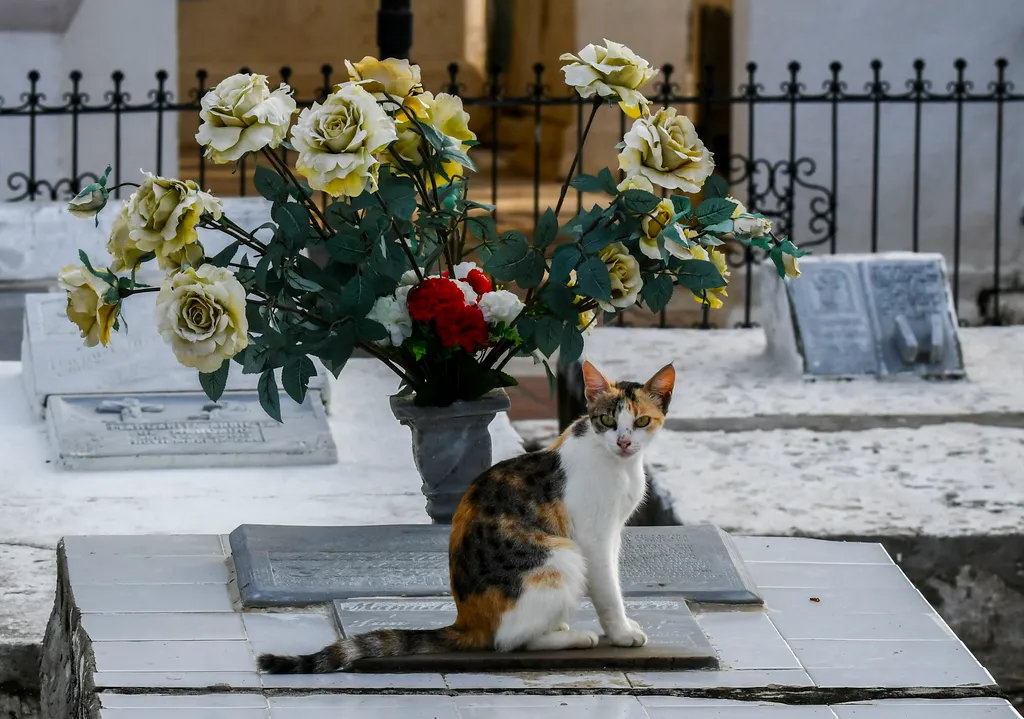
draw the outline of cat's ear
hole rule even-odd
[[[584,360],[582,370],[584,381],[586,398],[588,403],[593,401],[596,397],[611,388],[611,384],[595,366],[587,360]]]
[[[644,388],[647,392],[660,400],[661,410],[666,413],[671,399],[676,377],[674,366],[670,363],[661,369],[656,373],[645,383]]]

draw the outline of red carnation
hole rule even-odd
[[[442,344],[447,348],[462,347],[466,352],[470,353],[487,344],[489,337],[489,329],[481,311],[478,307],[464,305],[460,308],[447,309],[444,314],[435,317],[435,326]]]
[[[466,281],[478,295],[482,295],[493,290],[492,284],[488,277],[479,269],[474,269],[469,271],[464,281]]]
[[[447,279],[432,277],[426,278],[409,293],[408,300],[408,306],[411,319],[426,323],[457,312],[466,305],[465,296],[457,284]]]

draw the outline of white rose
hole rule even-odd
[[[727,284],[730,273],[724,254],[713,247],[710,252],[698,243],[694,243],[689,249],[690,257],[687,259],[693,259],[713,262],[726,283],[721,287],[706,290],[706,302],[712,310],[721,308],[724,304],[720,297],[727,297]],[[705,298],[700,293],[692,292],[694,299],[701,304],[705,304]]]
[[[84,189],[69,202],[68,207],[69,212],[77,217],[85,219],[91,218],[95,216],[102,210],[106,203],[108,195],[105,189],[94,184]]]
[[[801,274],[798,258],[792,255],[784,253],[782,257],[785,273],[789,277],[799,277]]]
[[[466,153],[471,148],[463,143],[476,140],[476,134],[469,129],[470,114],[465,111],[460,97],[446,93],[440,93],[435,96],[429,92],[423,92],[418,98],[424,109],[419,118],[419,122],[431,126],[446,138],[445,143]],[[400,114],[396,127],[397,139],[391,149],[392,154],[417,167],[423,166],[423,144],[424,140],[421,129],[404,114]],[[455,161],[447,160],[441,166],[449,179],[462,173],[462,166]],[[396,171],[402,171],[401,166],[396,160],[393,164]],[[438,182],[444,182],[446,178],[438,176]]]
[[[642,234],[639,239],[639,248],[644,255],[655,260],[662,259],[657,240],[662,231],[669,226],[671,220],[675,215],[675,208],[671,200],[667,198],[661,201],[653,210],[641,219],[641,226]]]
[[[99,344],[109,346],[113,325],[118,317],[120,302],[108,305],[104,299],[112,285],[97,277],[84,266],[74,265],[63,267],[58,276],[59,285],[67,292],[66,315],[78,327],[87,347],[91,347]]]
[[[164,281],[157,295],[155,317],[157,329],[172,349],[178,361],[183,365],[208,373],[216,371],[226,361],[248,346],[245,290],[229,270],[206,264],[197,269],[192,267],[169,276]]]
[[[479,306],[487,323],[495,325],[502,322],[507,328],[523,310],[524,304],[515,294],[506,290],[495,290],[484,294],[479,298]]]
[[[198,241],[197,225],[204,214],[209,214],[215,219],[220,219],[222,208],[220,200],[208,193],[201,191],[195,182],[157,177],[145,172],[146,178],[140,187],[129,199],[128,210],[129,237],[136,249],[145,253],[154,252],[162,269],[173,270],[180,268],[188,246]]]
[[[611,312],[632,306],[636,302],[639,292],[643,285],[639,263],[628,251],[624,244],[620,242],[615,242],[602,249],[598,255],[608,268],[611,285],[611,299],[607,301],[599,300],[599,305],[605,312]]]
[[[413,286],[418,284],[420,280],[415,270],[410,269],[404,272],[400,279],[399,284],[403,286]]]
[[[596,94],[602,97],[618,97],[620,106],[630,117],[639,117],[641,107],[649,102],[638,89],[659,73],[646,60],[638,56],[629,47],[605,39],[605,46],[590,44],[579,51],[578,55],[564,54],[559,59],[571,63],[561,68],[565,75],[565,83],[577,90],[581,97],[588,98]]]
[[[110,268],[115,272],[120,272],[137,268],[141,263],[143,258],[147,253],[139,249],[130,235],[130,229],[128,211],[128,203],[124,202],[114,220],[106,248],[108,253],[114,260]]]
[[[661,110],[653,116],[638,118],[623,139],[624,146],[618,157],[620,168],[629,176],[642,175],[655,185],[668,189],[676,189],[692,193],[698,192],[706,179],[712,174],[714,167],[711,154],[700,140],[692,123],[686,116],[678,116],[675,108],[669,107]]]
[[[366,191],[376,192],[379,166],[378,154],[397,138],[394,122],[366,89],[357,84],[346,83],[339,86],[322,104],[316,103],[302,111],[291,133],[292,143],[299,154],[296,163],[296,170],[307,179],[312,189],[323,191],[334,197],[342,196],[355,197]]]
[[[420,66],[411,63],[405,59],[387,58],[382,61],[371,56],[367,56],[357,63],[345,62],[351,81],[359,83],[379,101],[385,102],[390,110],[397,110],[393,103],[388,101],[389,96],[400,102],[409,110],[419,115],[423,113],[425,109],[420,99],[422,91],[421,71]]]
[[[665,238],[665,247],[669,254],[681,260],[698,259],[693,254],[691,248],[695,243],[702,253],[704,249],[697,244],[697,237],[699,233],[695,230],[687,228],[680,228],[682,236],[691,244],[685,244],[676,240],[670,235]]]
[[[206,148],[206,156],[216,163],[225,163],[237,161],[249,152],[257,152],[265,147],[276,149],[285,139],[296,104],[288,85],[282,83],[277,90],[270,91],[266,76],[255,74],[235,74],[223,80],[202,98],[200,116],[203,121],[195,137],[199,144]]]
[[[368,319],[375,321],[384,326],[389,334],[388,338],[378,341],[378,345],[399,347],[412,335],[412,322],[408,308],[408,295],[413,287],[406,285],[398,288],[394,296],[379,297],[371,310],[367,315]]]

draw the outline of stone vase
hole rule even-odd
[[[419,407],[414,404],[412,395],[392,396],[390,400],[392,411],[400,423],[411,428],[414,461],[422,480],[422,491],[426,499],[426,509],[434,524],[450,524],[458,503],[472,481],[492,464],[492,446],[489,426],[497,413],[510,409],[510,399],[504,389],[497,389],[476,400],[458,401],[447,407]]]

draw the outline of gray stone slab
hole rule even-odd
[[[156,392],[185,392],[202,393],[197,371],[180,365],[171,350],[157,331],[153,318],[155,296],[148,294],[131,298],[122,305],[127,325],[114,335],[110,346],[84,347],[77,328],[66,318],[66,295],[62,293],[25,294],[24,332],[22,343],[23,383],[30,402],[41,415],[48,395],[65,395]],[[227,385],[227,391],[256,391],[259,378],[257,374],[244,375],[237,364],[233,363]],[[320,390],[323,402],[328,403],[326,371],[318,364],[318,374],[310,380],[310,388]]]
[[[643,648],[622,648],[610,646],[604,639],[595,649],[546,652],[457,652],[368,660],[358,663],[357,670],[369,672],[394,672],[427,671],[483,673],[505,671],[566,671],[592,669],[650,669],[717,668],[718,663],[715,652],[690,612],[685,600],[661,598],[626,598],[626,612],[643,627],[650,640]],[[382,628],[425,629],[444,627],[453,623],[456,615],[454,601],[444,598],[389,598],[339,601],[334,602],[338,622],[345,636],[353,636]],[[574,627],[592,629],[600,634],[601,630],[592,603],[584,601],[579,614],[570,624]],[[489,685],[493,690],[504,687]]]
[[[458,696],[454,698],[461,719],[520,719],[526,716],[536,719],[575,719],[582,717],[589,719],[649,719],[637,698],[626,696],[524,696],[482,695],[478,696]]]
[[[913,699],[895,699],[833,705],[832,710],[839,719],[1020,719],[1020,716],[1006,700],[994,698],[978,698],[974,699],[955,699],[935,700]]]
[[[326,695],[310,696],[293,696],[270,697],[268,701],[273,719],[339,719],[345,717],[383,719],[417,719],[421,717],[433,719],[459,719],[460,715],[456,710],[452,698],[444,696],[412,695],[362,696]]]
[[[731,670],[676,672],[628,672],[627,677],[634,687],[657,690],[691,689],[754,688],[771,686],[800,688],[813,687],[814,684],[804,669],[762,670]]]
[[[884,253],[873,255],[836,255],[804,258],[801,262],[802,276],[795,280],[780,280],[768,266],[764,283],[765,331],[770,351],[779,361],[809,376],[841,378],[874,375],[882,377],[906,375],[933,378],[960,378],[964,376],[963,360],[944,259],[940,254]]]
[[[231,613],[202,613],[198,612],[176,613],[164,613],[156,612],[141,614],[83,614],[81,622],[85,631],[93,642],[108,641],[172,641],[176,640],[207,641],[215,640],[228,641],[243,641],[247,638],[240,614]]]
[[[764,702],[665,696],[667,697],[640,697],[639,701],[649,719],[836,719],[828,706],[797,706],[786,704]]]
[[[407,596],[435,596],[449,594],[447,547],[449,530],[446,526],[406,525],[355,527],[311,527],[242,525],[229,536],[243,607],[295,606],[359,597]],[[621,575],[626,596],[679,596],[696,602],[760,604],[760,597],[728,535],[710,524],[693,526],[628,528],[624,529]]]
[[[94,642],[92,647],[98,672],[247,672],[256,670],[253,653],[246,641],[118,641]]]
[[[59,467],[72,470],[128,470],[195,467],[193,468],[330,464],[337,462],[337,450],[316,391],[312,391],[300,406],[289,400],[281,402],[282,422],[271,419],[262,409],[256,392],[227,392],[218,403],[210,402],[203,393],[55,395],[48,398],[47,425]]]

